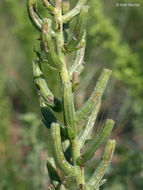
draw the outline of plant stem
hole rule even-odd
[[[84,176],[83,169],[79,166],[76,164],[76,160],[80,155],[80,149],[76,136],[76,129],[74,123],[74,107],[72,91],[72,82],[70,81],[70,77],[66,66],[64,53],[62,52],[63,42],[63,25],[62,21],[61,0],[57,0],[56,3],[56,13],[55,15],[57,32],[57,49],[59,57],[63,63],[62,67],[60,71],[60,75],[62,84],[62,95],[63,111],[65,123],[68,128],[68,134],[71,141],[72,149],[73,160],[74,166],[76,170],[76,179],[78,187],[80,187],[81,183],[83,186],[84,182]]]
[[[80,149],[77,138],[73,140],[72,140],[71,144],[72,142],[73,157],[73,159],[74,165],[76,169],[77,177],[76,179],[78,188],[81,189],[83,188],[81,187],[83,187],[85,183],[84,178],[84,168],[78,165],[77,165],[76,161],[77,159],[80,155]]]

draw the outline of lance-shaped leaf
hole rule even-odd
[[[55,9],[51,2],[48,0],[42,0],[43,3],[48,10],[51,14],[55,14]]]
[[[111,74],[111,70],[107,69],[104,68],[104,69],[101,74],[92,93],[90,97],[78,111],[76,112],[75,117],[75,121],[77,121],[77,122],[83,119],[86,119],[88,114],[92,111],[94,107],[98,102],[101,98],[104,91],[108,82],[109,78]]]
[[[60,111],[62,110],[62,106],[60,100],[57,99],[52,93],[49,89],[47,84],[44,78],[44,76],[41,70],[40,66],[40,62],[38,61],[33,61],[33,69],[34,79],[39,95],[42,97],[46,104],[47,105],[53,109],[55,111]]]
[[[52,145],[54,150],[55,156],[56,164],[58,164],[58,166],[65,175],[75,176],[75,168],[70,164],[69,164],[65,158],[62,147],[61,141],[60,126],[58,123],[52,123],[51,125],[51,129],[52,143],[53,143]]]
[[[74,120],[74,111],[73,100],[72,89],[71,82],[66,82],[62,84],[62,88],[63,106],[64,120],[66,127],[67,125],[68,134],[70,139],[74,139],[76,136],[76,130]]]
[[[77,50],[76,53],[74,60],[70,68],[69,67],[69,71],[68,71],[70,76],[72,77],[72,75],[74,72],[78,72],[79,75],[82,70],[84,66],[83,65],[84,56],[86,44],[85,39],[86,34],[84,34],[82,39],[81,40],[80,44],[79,45],[79,46],[83,45],[83,47]]]
[[[47,167],[50,179],[52,185],[54,185],[54,187],[58,187],[61,183],[61,181],[56,169],[55,163],[53,158],[52,157],[48,157],[50,158],[47,158]]]
[[[89,118],[85,128],[81,131],[78,137],[78,141],[80,145],[81,148],[85,143],[86,141],[91,139],[91,134],[96,120],[98,112],[99,112],[99,110],[101,102],[99,101],[98,103],[93,110]]]
[[[36,7],[37,3],[37,0],[28,0],[28,5],[27,5],[29,17],[33,25],[40,31],[41,31],[42,25],[42,20],[40,16],[37,11]]]
[[[85,27],[86,23],[88,10],[88,6],[83,6],[82,8],[76,24],[72,35],[71,36],[71,37],[67,43],[67,44],[64,45],[65,52],[70,52],[79,45],[79,43],[81,40],[84,34]]]
[[[97,188],[97,187],[102,185],[101,184],[100,182],[102,178],[105,173],[105,172],[109,165],[111,161],[112,157],[115,147],[115,140],[109,140],[107,143],[106,147],[101,160],[99,164],[95,170],[93,174],[86,184],[86,190],[93,190]]]
[[[55,51],[54,42],[53,44],[52,35],[52,21],[49,19],[45,18],[43,19],[42,30],[42,39],[45,52],[46,56],[48,60],[48,63],[53,67],[59,70],[61,69],[63,63],[62,62],[58,56],[57,55]]]
[[[64,23],[69,22],[72,18],[78,14],[83,6],[86,2],[88,0],[79,0],[75,7],[70,11],[64,15],[63,16],[63,21]]]
[[[87,150],[77,159],[77,163],[80,165],[84,164],[87,161],[91,159],[94,155],[97,149],[100,148],[100,147],[105,141],[109,136],[111,132],[114,125],[114,121],[110,119],[107,119],[107,120],[104,125],[100,132],[99,133],[95,138],[88,146]]]

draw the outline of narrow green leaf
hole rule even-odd
[[[43,19],[42,30],[42,40],[45,53],[48,60],[48,63],[53,67],[59,70],[60,70],[63,64],[62,62],[56,53],[55,50],[54,44],[52,38],[52,27],[51,29],[52,25],[52,21],[50,19],[46,18]]]
[[[38,13],[36,8],[37,4],[37,0],[28,0],[27,8],[28,10],[29,17],[32,23],[36,28],[37,29],[40,31],[41,31],[42,24],[42,20],[39,14]]]
[[[58,164],[58,166],[62,171],[65,175],[75,176],[75,169],[72,165],[68,163],[64,156],[64,155],[61,142],[60,126],[58,123],[52,123],[51,126],[51,131],[52,141],[52,145],[54,150],[55,156],[56,164]]]
[[[86,2],[88,0],[79,0],[75,7],[70,11],[64,15],[63,16],[63,21],[64,23],[68,22],[74,17],[78,14],[79,14],[80,11],[83,6]]]
[[[40,67],[40,62],[38,61],[33,61],[33,69],[34,79],[39,96],[43,98],[43,99],[46,104],[47,105],[53,109],[53,110],[58,112],[62,110],[62,106],[60,100],[57,99],[52,93],[49,89],[47,84],[44,78],[44,76]]]
[[[109,78],[111,74],[111,70],[107,69],[104,68],[96,84],[95,88],[94,88],[92,93],[88,100],[84,103],[82,107],[76,112],[75,117],[75,121],[77,122],[83,119],[87,119],[88,114],[93,110],[94,106],[96,106],[96,105],[101,98],[108,82]]]
[[[47,167],[50,179],[51,183],[55,186],[53,187],[58,187],[61,183],[60,177],[59,176],[56,170],[56,165],[55,167],[54,159],[52,157],[48,157],[47,160]]]
[[[48,10],[51,14],[55,14],[55,9],[51,2],[48,1],[50,0],[42,0],[43,3]]]
[[[101,160],[99,164],[95,170],[93,174],[90,178],[86,184],[86,190],[93,190],[99,186],[101,186],[103,181],[101,181],[102,177],[103,177],[110,163],[114,152],[115,146],[115,140],[108,140],[106,147]]]
[[[84,164],[87,161],[91,159],[94,155],[97,149],[101,147],[100,146],[106,141],[109,136],[111,132],[114,125],[114,121],[110,119],[107,119],[107,120],[104,125],[100,132],[99,133],[95,138],[89,145],[86,151],[77,159],[77,163],[80,165]]]
[[[83,47],[77,50],[76,53],[74,60],[71,66],[72,67],[70,67],[68,72],[69,72],[70,77],[72,77],[72,75],[74,72],[78,72],[76,73],[80,74],[84,66],[83,65],[84,56],[86,44],[85,42],[85,38],[86,34],[84,34],[83,37],[80,42],[79,46],[82,46],[83,44]]]
[[[91,134],[96,120],[98,112],[99,112],[99,110],[101,102],[99,101],[98,103],[93,110],[87,122],[86,126],[80,133],[78,137],[78,141],[79,143],[81,148],[82,148],[86,141],[91,139]]]
[[[79,45],[80,42],[84,34],[85,27],[86,23],[88,10],[88,6],[83,6],[81,10],[80,14],[74,29],[73,34],[72,34],[70,39],[68,40],[67,44],[64,45],[64,48],[67,53],[69,51],[70,52]]]

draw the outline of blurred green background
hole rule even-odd
[[[111,138],[117,139],[117,146],[112,163],[106,174],[107,182],[101,189],[108,190],[143,190],[143,92],[143,0],[129,1],[134,3],[139,3],[140,7],[116,7],[116,0],[89,0],[88,4],[90,5],[87,26],[87,43],[85,59],[85,70],[80,78],[80,85],[77,91],[76,103],[78,108],[90,94],[103,67],[109,68],[113,70],[112,76],[103,98],[102,104],[96,125],[101,125],[107,117],[111,117],[116,121],[116,125],[112,133]],[[33,47],[37,45],[38,34],[30,23],[27,13],[26,0],[1,0],[0,3],[0,190],[46,190],[49,182],[46,167],[46,160],[48,149],[50,149],[48,139],[48,131],[42,123],[38,99],[33,80],[31,63],[35,56],[33,52]],[[49,85],[56,94],[60,94],[58,79],[49,68],[45,68],[46,77]],[[92,161],[88,168],[88,175],[92,172],[94,163]],[[45,15],[48,13],[42,9],[40,3],[40,11]],[[75,0],[70,1],[72,6],[78,1]],[[124,0],[124,3],[128,1]]]

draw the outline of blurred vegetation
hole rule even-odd
[[[96,125],[100,125],[107,116],[113,118],[116,122],[116,126],[112,135],[117,141],[117,147],[112,164],[107,173],[107,183],[101,189],[110,190],[114,189],[119,190],[134,189],[143,190],[143,146],[142,142],[143,136],[143,69],[142,65],[143,51],[143,2],[138,0],[140,7],[127,8],[117,7],[114,0],[104,1],[93,0],[89,2],[90,7],[87,25],[87,43],[85,63],[85,70],[83,74],[80,78],[80,85],[77,94],[76,102],[78,107],[82,104],[83,100],[88,97],[103,67],[112,68],[113,74],[109,86],[106,91]],[[14,190],[47,189],[48,181],[48,174],[46,170],[46,165],[47,149],[51,149],[48,145],[48,131],[44,127],[42,123],[37,95],[34,87],[33,80],[31,63],[34,58],[33,47],[37,47],[38,34],[31,25],[27,13],[26,0],[1,0],[0,13],[0,75],[0,172],[0,190]],[[55,79],[53,71],[46,67],[47,78],[49,85],[56,93],[59,97],[60,93],[58,87],[58,79]],[[40,9],[42,15],[46,15],[46,10]],[[92,171],[92,163],[88,169],[88,173]],[[70,4],[74,5],[76,1],[72,0]]]

